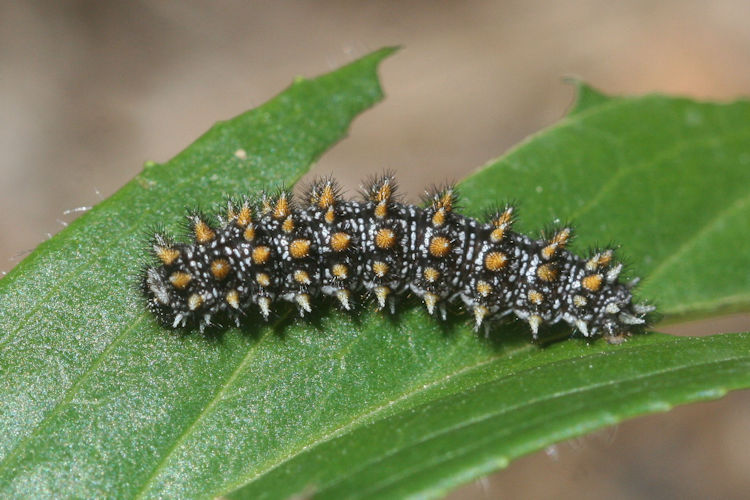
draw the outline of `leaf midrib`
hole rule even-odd
[[[8,452],[7,456],[0,463],[0,476],[9,467],[12,462],[26,447],[34,437],[49,424],[51,420],[59,414],[65,406],[71,402],[84,383],[95,373],[97,368],[106,360],[106,356],[118,345],[127,338],[129,333],[146,317],[146,313],[141,315],[112,340],[92,362],[90,366],[80,375],[62,395],[55,405],[39,422],[36,426],[13,447]]]
[[[617,170],[602,186],[591,198],[589,202],[584,205],[574,212],[569,218],[576,219],[593,209],[603,198],[604,194],[613,190],[620,181],[627,175],[637,171],[649,169],[662,162],[668,160],[682,152],[688,152],[694,149],[698,149],[706,146],[706,143],[722,143],[742,138],[750,132],[750,127],[745,127],[733,132],[720,135],[716,134],[706,135],[699,140],[681,139],[674,141],[672,147],[663,150],[654,156],[645,160],[638,162],[630,163]]]
[[[265,334],[252,345],[241,361],[239,366],[233,371],[223,384],[219,386],[219,389],[206,408],[196,415],[192,423],[186,427],[184,431],[176,438],[175,442],[159,460],[153,471],[135,496],[135,498],[142,498],[150,486],[166,466],[171,456],[176,452],[180,445],[186,441],[189,436],[193,434],[194,430],[198,423],[206,418],[214,407],[222,400],[226,390],[230,387],[247,365],[250,359],[249,357],[250,353],[255,351],[263,341],[269,338],[271,333],[275,331],[277,326],[285,321],[290,313],[288,312],[272,326],[268,328],[271,330]],[[344,352],[348,352],[362,337],[354,337],[340,349],[336,352],[336,356]],[[285,370],[276,373],[276,378],[283,379],[283,375],[289,371]],[[296,368],[312,364],[315,360],[311,359]],[[271,385],[271,382],[263,386],[255,386],[257,390],[263,389]]]
[[[533,348],[534,344],[526,344],[512,350],[500,352],[481,361],[464,366],[428,383],[423,380],[398,397],[387,401],[351,419],[349,423],[342,425],[318,438],[292,451],[268,461],[257,469],[259,471],[236,482],[232,485],[225,488],[220,494],[225,494],[235,490],[258,479],[297,457],[304,452],[342,435],[361,424],[370,425],[383,420],[375,417],[391,406],[446,383],[451,379],[480,369],[498,361],[505,361],[518,354]],[[550,361],[541,365],[510,372],[500,378],[474,384],[466,388],[467,390],[533,370],[567,363],[586,358],[611,355],[611,352],[595,352],[575,359],[567,358]],[[648,349],[652,346],[636,346],[628,348],[631,352],[638,349]],[[661,345],[678,343],[679,340],[665,342]],[[359,467],[349,470],[360,470]],[[450,397],[451,394],[442,397]]]
[[[150,314],[148,313],[141,313],[119,334],[113,338],[111,342],[106,345],[102,351],[83,373],[65,391],[51,409],[27,435],[12,448],[8,452],[6,456],[0,463],[0,475],[12,461],[11,459],[17,457],[25,448],[29,441],[48,425],[50,420],[59,413],[65,405],[71,401],[82,385],[96,370],[105,360],[106,355],[115,347],[125,340],[134,327]],[[58,292],[60,287],[76,277],[77,271],[83,268],[90,262],[85,259],[82,264],[66,275],[67,280],[55,281],[59,287],[51,287],[45,296],[20,323],[32,317],[33,313],[54,294]],[[123,236],[114,240],[111,245],[106,246],[103,250],[95,255],[94,260],[129,236],[141,229],[128,231],[127,230],[117,233]],[[187,179],[182,177],[174,184],[178,186],[188,183]],[[140,220],[146,214],[150,212],[152,204],[147,209],[140,211]],[[209,166],[202,169],[200,176],[213,167]],[[293,184],[299,180],[303,174],[294,176]],[[83,222],[85,217],[95,211],[93,210],[77,220]],[[64,230],[67,230],[76,226],[72,224]],[[132,228],[140,228],[135,223]],[[20,332],[20,327],[14,333]]]
[[[248,350],[240,362],[223,384],[221,384],[211,400],[195,417],[191,423],[177,436],[172,445],[156,464],[152,472],[136,492],[133,498],[138,499],[142,498],[150,485],[167,464],[169,458],[192,433],[194,429],[214,408],[222,399],[227,390],[243,371],[263,342],[267,338],[273,333],[275,328],[286,318],[283,317],[274,323],[273,327],[268,327],[266,331]]]
[[[674,141],[672,147],[661,151],[653,157],[618,168],[586,204],[579,208],[570,217],[571,221],[577,219],[597,206],[605,193],[614,189],[625,176],[639,170],[647,169],[682,152],[706,146],[717,142],[717,147],[721,144],[742,138],[750,132],[750,127],[744,127],[721,134],[705,134],[698,140],[681,138]],[[569,126],[577,126],[583,128],[583,119],[601,112],[616,109],[619,105],[630,104],[636,99],[660,99],[665,98],[657,93],[637,98],[621,98],[601,104],[577,114],[567,116],[555,124],[532,135],[511,149],[500,159],[491,160],[468,176],[464,182],[469,180],[491,166],[498,168],[510,168],[514,159],[524,147],[538,137],[557,129]],[[716,213],[714,217],[696,228],[691,237],[686,239],[646,276],[641,284],[641,290],[646,283],[653,281],[655,275],[662,273],[672,265],[691,247],[697,244],[724,218],[733,215],[735,210],[741,210],[750,199],[750,190],[747,195],[735,198],[730,207]],[[710,309],[714,304],[727,303],[727,300],[695,302],[670,309],[662,309],[662,314],[678,314],[700,304],[703,310]],[[714,103],[704,103],[696,101],[697,105],[706,104],[721,106],[730,104]],[[744,298],[748,296],[740,294],[732,297]]]
[[[681,245],[657,266],[653,268],[651,273],[644,279],[644,283],[654,280],[656,276],[662,273],[676,262],[678,262],[689,249],[694,246],[707,236],[723,219],[731,216],[745,208],[750,200],[750,188],[747,195],[738,197],[733,200],[730,206],[719,212],[713,217],[700,226],[699,230],[694,232],[694,236],[685,240]]]
[[[560,391],[550,395],[525,401],[523,403],[502,409],[496,412],[491,412],[480,417],[462,421],[457,425],[443,429],[435,433],[428,434],[407,446],[393,449],[387,453],[380,455],[374,459],[359,466],[348,470],[348,475],[367,468],[371,465],[375,465],[392,455],[415,447],[458,430],[501,416],[510,412],[579,393],[585,393],[613,385],[638,381],[684,370],[722,364],[733,361],[746,360],[747,356],[742,357],[729,357],[697,364],[683,365],[643,375],[638,375],[628,378],[608,381],[583,387],[578,387],[565,391]],[[391,484],[423,469],[417,468],[406,468],[402,469],[406,474],[393,474],[389,476],[389,480],[374,488],[368,488],[364,490],[358,490],[358,494],[364,494],[381,490]],[[513,376],[523,376],[523,373],[542,367],[536,367],[520,371],[486,383],[492,383]],[[451,451],[470,451],[487,443],[478,444],[455,448]],[[438,457],[438,461],[428,462],[419,462],[418,465],[431,465],[443,462],[443,457]],[[553,365],[570,363],[571,359],[542,365],[546,368]],[[326,490],[347,478],[344,477],[326,485]],[[492,439],[504,437],[510,430],[493,435]],[[596,353],[573,361],[577,361],[590,357],[594,357],[604,353]],[[444,457],[451,458],[457,454],[445,453]],[[542,419],[546,421],[550,419],[550,414],[545,414]],[[567,413],[575,413],[577,410],[558,413],[561,415]],[[512,432],[518,431],[520,427],[513,427]],[[521,426],[521,429],[528,426],[528,423]],[[605,421],[602,425],[608,425]]]
[[[60,413],[66,404],[70,402],[81,388],[84,383],[106,359],[106,355],[127,338],[135,326],[148,316],[148,313],[141,313],[131,323],[127,324],[125,329],[108,343],[97,357],[89,366],[65,391],[45,416],[14,446],[8,450],[8,454],[0,463],[0,475],[25,448],[31,440],[43,430],[56,415]],[[141,230],[142,225],[132,224],[128,229],[118,232],[118,236],[98,252],[88,259],[84,259],[81,264],[55,281],[55,286],[48,288],[44,298],[38,301],[26,316],[17,323],[18,327],[4,336],[7,340],[13,334],[19,333],[27,320],[33,316],[43,304],[48,303],[50,297],[59,292],[63,285],[67,284],[79,275],[79,271],[108,252],[112,248]],[[191,176],[180,176],[178,180],[172,184],[172,191],[181,186],[190,183],[196,178],[200,178],[216,166],[208,161],[202,168],[197,169],[197,175]],[[58,234],[72,230],[97,213],[96,205],[93,209],[79,218]],[[144,210],[139,211],[138,221],[142,220],[147,214],[151,213],[153,204],[148,204]],[[121,193],[137,180],[133,180],[104,202],[105,204]],[[313,161],[320,156],[333,145],[329,145],[313,156]],[[220,122],[207,131],[200,139],[204,138],[219,127]],[[304,173],[291,176],[293,185],[297,183]],[[178,158],[176,157],[164,166]],[[268,102],[274,102],[275,98]]]
[[[221,494],[227,493],[236,489],[265,475],[304,452],[344,434],[351,429],[356,427],[363,423],[368,425],[378,421],[376,416],[386,410],[421,393],[426,392],[445,383],[451,379],[471,372],[481,368],[485,365],[509,358],[536,347],[532,344],[525,344],[515,349],[500,352],[478,362],[465,365],[432,381],[427,382],[431,374],[435,374],[435,369],[429,372],[418,382],[399,396],[380,403],[353,417],[347,422],[333,429],[301,446],[296,447],[293,451],[288,451],[267,461],[259,467],[250,475],[227,487]]]

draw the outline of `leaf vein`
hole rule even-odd
[[[62,398],[57,401],[54,406],[35,426],[27,435],[12,448],[0,464],[0,471],[8,467],[12,460],[22,452],[26,446],[41,430],[45,428],[54,417],[61,412],[65,405],[71,402],[73,398],[85,381],[89,379],[98,367],[103,364],[110,352],[125,339],[128,335],[147,315],[142,313],[139,318],[133,322],[119,334],[108,344],[91,364],[86,371],[82,373],[68,389],[62,394]]]
[[[731,205],[725,209],[719,212],[711,219],[707,221],[695,232],[693,237],[686,240],[673,252],[656,267],[652,271],[644,280],[644,283],[653,281],[655,276],[663,273],[671,266],[680,261],[683,255],[708,235],[720,224],[723,219],[727,218],[744,209],[750,201],[750,192],[745,196],[735,199]]]
[[[521,404],[501,409],[500,411],[489,413],[480,417],[462,421],[458,425],[443,429],[438,432],[425,436],[421,439],[404,447],[395,449],[386,454],[381,455],[377,459],[367,463],[363,467],[349,470],[349,472],[361,470],[378,463],[390,456],[408,449],[415,447],[452,432],[475,425],[510,412],[563,397],[595,390],[608,386],[648,379],[670,373],[677,373],[683,370],[699,367],[707,367],[722,364],[733,361],[747,360],[747,356],[741,356],[688,365],[682,365],[663,370],[624,379],[612,380],[584,387],[576,387],[571,390],[558,392],[550,395],[525,401]],[[418,467],[410,469],[402,469],[406,473],[389,476],[388,481],[367,489],[358,491],[358,493],[374,492],[382,489],[393,483],[422,470]],[[436,465],[444,461],[444,457],[453,458],[450,453],[446,454],[431,462],[417,462],[419,466],[424,465]],[[458,451],[471,451],[484,443],[477,445],[470,445],[458,449]],[[501,437],[511,431],[500,431],[500,434],[493,437]],[[549,415],[545,415],[543,420],[549,420]],[[331,482],[326,488],[336,484]]]

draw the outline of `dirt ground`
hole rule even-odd
[[[383,64],[381,73],[388,99],[355,121],[350,137],[323,157],[313,171],[335,174],[351,192],[362,177],[385,168],[395,169],[408,196],[415,200],[426,183],[459,178],[532,133],[560,119],[571,102],[573,91],[561,78],[574,74],[610,94],[660,92],[723,100],[749,94],[750,85],[750,2],[742,1],[502,1],[386,2],[309,1],[277,2],[169,0],[121,2],[0,0],[0,211],[0,272],[7,272],[34,247],[76,217],[80,208],[96,204],[138,173],[145,160],[167,161],[215,122],[262,103],[285,87],[295,75],[311,76],[325,72],[384,45],[404,45],[403,50]],[[746,498],[750,493],[750,392],[744,391],[715,402],[679,408],[667,414],[641,418],[518,460],[505,470],[454,492],[449,498]],[[750,315],[738,315],[709,323],[712,331],[750,330]],[[685,325],[668,329],[680,334],[705,331],[706,325]]]

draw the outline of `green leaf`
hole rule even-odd
[[[750,269],[750,253],[742,250],[750,237],[750,102],[742,101],[729,104],[704,103],[656,95],[634,98],[591,97],[597,93],[584,85],[579,87],[586,105],[574,105],[575,112],[496,162],[474,174],[462,184],[468,210],[476,214],[484,201],[512,197],[522,201],[521,226],[533,231],[556,218],[575,222],[578,249],[618,241],[627,260],[644,280],[639,290],[640,295],[656,302],[662,315],[702,315],[720,310],[747,310],[750,303],[750,273],[736,273],[738,269]]]
[[[576,87],[576,99],[568,114],[570,116],[607,102],[612,98],[604,94],[581,80],[573,79],[571,78],[566,81]]]
[[[166,165],[150,165],[131,183],[35,251],[0,282],[0,429],[0,492],[5,496],[211,497],[223,494],[238,498],[283,497],[300,492],[333,497],[358,494],[363,497],[417,494],[432,496],[504,465],[516,456],[635,415],[668,409],[671,405],[718,397],[729,390],[750,386],[750,334],[690,338],[643,334],[620,346],[575,339],[543,346],[532,344],[522,324],[502,325],[488,339],[474,334],[460,314],[446,325],[428,318],[419,307],[404,307],[394,318],[366,310],[350,315],[328,311],[307,322],[283,318],[270,326],[254,324],[213,337],[173,334],[147,315],[133,285],[149,227],[158,222],[177,229],[185,205],[209,206],[227,193],[253,192],[270,184],[295,181],[315,158],[344,134],[352,117],[381,98],[374,70],[388,48],[316,80],[300,80],[269,103],[216,127]],[[746,101],[720,105],[658,96],[611,98],[582,92],[581,102],[570,115],[462,182],[466,212],[477,215],[487,203],[512,198],[522,201],[521,229],[535,231],[555,218],[576,221],[579,251],[596,242],[619,241],[635,273],[645,278],[640,296],[658,303],[667,318],[749,308],[750,278],[735,271],[750,268],[742,243],[750,236],[748,197],[750,152],[750,106]],[[243,148],[246,160],[234,155]],[[562,327],[549,333],[568,334]]]
[[[39,247],[0,282],[0,497],[35,497],[52,493],[77,497],[132,496],[158,482],[158,473],[191,430],[200,428],[200,416],[209,414],[246,362],[260,345],[254,335],[274,335],[269,327],[243,335],[232,333],[215,342],[196,335],[184,338],[159,328],[145,309],[135,284],[145,253],[149,230],[160,224],[177,231],[183,224],[186,205],[209,207],[227,194],[251,192],[285,183],[293,184],[326,149],[344,136],[352,119],[383,97],[376,74],[377,64],[394,50],[385,48],[330,74],[311,80],[297,78],[291,87],[261,107],[215,126],[167,164],[147,164],[142,173],[111,197]],[[236,478],[227,470],[203,482],[186,477],[180,491],[211,492]],[[244,461],[252,450],[246,449],[235,456]]]
[[[454,366],[423,384],[414,384],[393,399],[379,404],[302,449],[291,450],[273,464],[267,464],[248,486],[228,496],[232,498],[259,498],[283,496],[300,490],[326,497],[397,498],[416,493],[429,497],[438,496],[457,484],[506,466],[511,459],[554,443],[644,413],[666,411],[676,404],[720,397],[729,390],[747,386],[750,381],[750,333],[691,339],[652,335],[621,347],[598,346],[593,348],[580,342],[559,343],[539,352],[518,346],[481,361]]]
[[[525,327],[505,326],[482,347],[463,324],[444,329],[436,341],[433,326],[417,311],[398,324],[399,333],[383,341],[385,326],[360,329],[383,360],[361,368],[361,373],[406,366],[392,376],[392,394],[309,441],[296,444],[255,469],[246,486],[228,495],[232,498],[256,498],[281,496],[301,491],[332,497],[350,496],[391,498],[413,493],[434,497],[461,483],[506,465],[511,459],[554,443],[641,414],[666,410],[679,403],[717,398],[729,390],[750,387],[750,333],[685,339],[656,334],[635,337],[623,346],[608,346],[602,341],[589,345],[576,339],[542,348],[529,344]],[[490,200],[521,199],[520,228],[533,232],[555,219],[575,221],[578,232],[577,249],[618,241],[644,282],[639,296],[657,302],[668,320],[683,314],[704,315],[726,309],[750,309],[750,275],[735,270],[750,269],[750,254],[740,249],[750,238],[750,128],[750,102],[726,104],[703,103],[654,95],[636,98],[610,98],[581,85],[583,104],[574,105],[575,112],[461,183],[465,212],[479,216]],[[415,360],[398,359],[395,348],[410,354]]]

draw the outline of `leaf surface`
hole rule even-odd
[[[376,73],[377,64],[394,50],[385,48],[330,74],[311,80],[298,77],[290,87],[263,106],[217,125],[167,164],[147,163],[142,173],[112,196],[43,244],[0,281],[0,491],[4,497],[58,495],[97,497],[103,492],[127,498],[151,488],[168,458],[178,451],[186,435],[200,427],[201,417],[210,412],[259,346],[256,337],[271,334],[271,327],[256,328],[244,335],[231,334],[209,341],[197,335],[184,337],[162,330],[145,310],[135,283],[146,252],[149,232],[159,225],[174,231],[182,227],[186,206],[209,208],[228,194],[248,193],[283,184],[292,185],[326,149],[344,136],[352,119],[383,97]],[[182,493],[211,492],[233,476],[217,476],[202,482],[187,477],[177,486]]]
[[[352,316],[327,309],[307,322],[283,316],[271,325],[251,324],[215,336],[177,335],[160,327],[146,312],[133,285],[148,229],[158,222],[177,229],[186,205],[209,207],[227,193],[254,192],[280,182],[293,183],[320,154],[343,135],[354,116],[381,98],[375,71],[387,48],[317,80],[301,80],[265,105],[216,126],[168,164],[147,166],[135,180],[39,248],[0,282],[0,429],[0,491],[6,496],[212,497],[223,493],[236,498],[284,497],[295,493],[371,497],[412,494],[435,495],[551,443],[642,413],[665,410],[675,404],[719,397],[728,390],[750,386],[750,334],[681,339],[657,334],[638,336],[620,347],[577,339],[542,346],[530,343],[523,324],[501,325],[487,338],[474,334],[460,314],[444,325],[429,318],[420,308],[406,303],[394,318],[364,309]],[[750,255],[739,250],[749,238],[750,104],[712,104],[659,96],[611,99],[580,84],[581,104],[568,116],[462,182],[465,211],[476,216],[492,201],[521,199],[521,229],[534,232],[556,218],[575,221],[579,236],[575,248],[617,240],[643,282],[639,295],[658,304],[667,318],[749,308],[750,277],[735,271],[750,268]],[[569,333],[558,327],[549,336]]]
[[[620,346],[571,340],[541,348],[529,344],[525,326],[509,325],[499,328],[483,346],[479,338],[467,350],[463,343],[473,335],[464,324],[445,329],[440,344],[431,346],[410,382],[387,398],[331,430],[259,467],[246,485],[228,496],[232,498],[263,498],[303,491],[326,497],[392,498],[410,494],[438,496],[456,485],[506,465],[515,457],[636,415],[667,410],[676,404],[716,398],[731,390],[750,386],[750,334],[722,335],[700,338],[680,338],[657,334],[639,336]],[[745,101],[726,104],[707,103],[656,95],[640,97],[609,97],[579,83],[579,99],[569,115],[461,182],[464,208],[468,214],[481,215],[490,200],[521,200],[520,229],[533,232],[554,220],[574,221],[578,236],[575,247],[583,250],[617,241],[643,282],[638,295],[656,303],[667,321],[686,315],[705,316],[724,310],[749,310],[750,274],[735,271],[750,268],[750,254],[741,250],[750,238],[750,105]],[[401,349],[417,352],[426,320],[416,311],[414,321],[400,321]],[[375,326],[371,343],[376,344],[382,335]],[[397,387],[403,375],[397,372],[392,383]],[[399,366],[396,359],[383,366]]]

